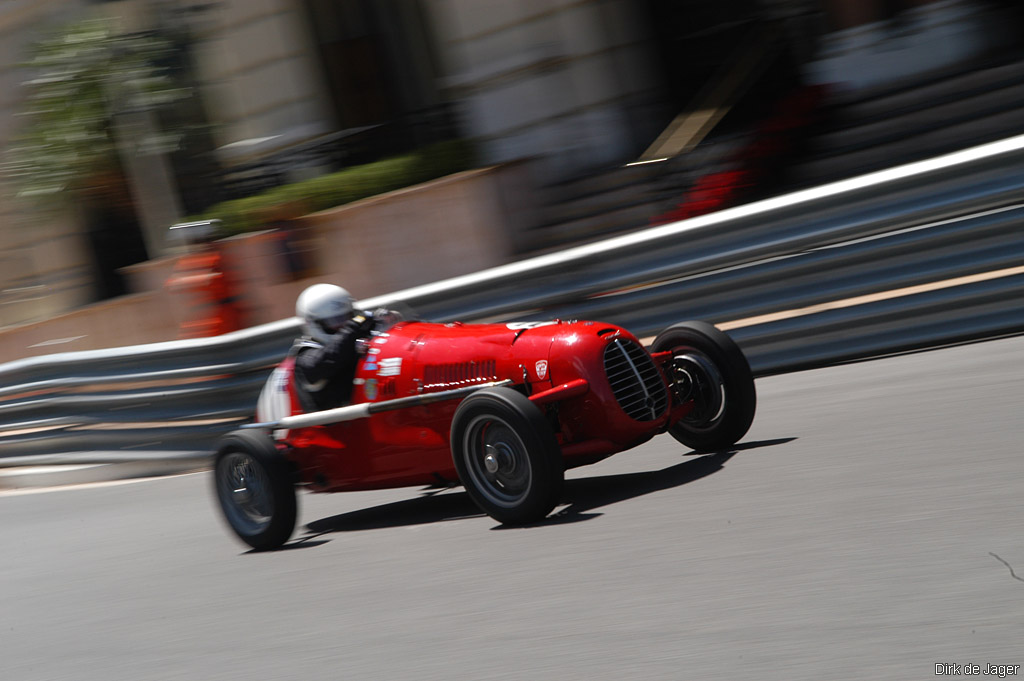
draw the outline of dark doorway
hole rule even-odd
[[[330,96],[334,106],[337,127],[341,130],[399,121],[415,123],[414,118],[422,118],[441,104],[436,82],[437,70],[430,31],[418,0],[305,0],[311,28],[316,40]]]
[[[381,31],[376,22],[372,3],[361,0],[307,0],[307,5],[339,127],[343,129],[364,126],[389,120],[396,115],[396,101],[389,84],[387,56],[381,46]]]
[[[710,80],[735,51],[757,20],[758,16],[756,0],[647,0],[647,6],[656,43],[656,50],[675,104],[682,108]]]
[[[798,83],[799,72],[789,40],[779,21],[765,11],[764,4],[755,0],[647,0],[645,4],[655,40],[655,51],[667,85],[665,96],[672,111],[676,113],[712,106],[728,106],[729,113],[719,124],[720,131],[744,127],[763,113],[764,105]],[[707,96],[724,83],[736,83],[725,95]],[[764,44],[763,55],[751,61],[751,47]],[[749,73],[740,73],[745,67]]]
[[[86,226],[96,268],[96,294],[99,301],[128,293],[127,286],[118,269],[147,260],[147,253],[139,225],[133,211],[126,206],[111,202],[91,201],[85,209]]]

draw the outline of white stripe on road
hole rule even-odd
[[[87,483],[76,483],[44,487],[28,487],[4,489],[0,482],[0,498],[10,496],[16,496],[74,490],[92,489],[134,484],[171,478],[205,474],[206,470],[194,472],[169,475],[163,475]]]

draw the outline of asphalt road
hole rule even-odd
[[[937,664],[1024,665],[1024,543],[1022,537],[1024,462],[1018,434],[1024,394],[1024,339],[1011,339],[759,380],[759,412],[750,435],[733,452],[693,457],[667,436],[596,465],[570,472],[565,508],[542,526],[500,530],[457,490],[424,497],[418,489],[302,497],[300,541],[277,553],[247,554],[216,516],[206,474],[124,484],[0,497],[0,680],[295,679],[935,679]]]

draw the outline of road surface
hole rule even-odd
[[[699,458],[665,436],[594,466],[570,471],[564,504],[548,522],[525,529],[503,529],[476,511],[460,489],[427,496],[417,489],[301,497],[300,530],[288,549],[273,553],[251,554],[226,531],[214,507],[207,474],[63,490],[0,494],[0,679],[20,681],[287,679],[899,679],[935,679],[937,664],[1024,665],[1024,477],[1020,417],[1024,404],[1024,339],[1009,339],[758,380],[759,412],[748,438],[732,451]]]

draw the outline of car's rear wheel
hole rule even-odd
[[[740,440],[750,428],[756,409],[756,394],[752,372],[742,351],[729,336],[712,325],[704,322],[684,322],[668,328],[657,336],[651,347],[652,352],[672,351],[672,358],[664,364],[674,404],[678,405],[692,400],[695,406],[689,413],[671,425],[669,431],[678,441],[698,451],[715,451],[730,446]]]
[[[221,510],[231,529],[247,544],[257,550],[267,550],[277,548],[284,544],[294,531],[297,515],[297,503],[290,465],[266,433],[253,430],[239,430],[224,436],[218,444],[214,467],[214,486]]]
[[[564,470],[560,448],[548,422],[539,408],[523,395],[509,388],[493,388],[481,390],[469,396],[459,406],[452,421],[451,444],[454,464],[467,493],[480,508],[494,519],[507,524],[524,524],[539,521],[551,512],[560,498],[564,479]]]

